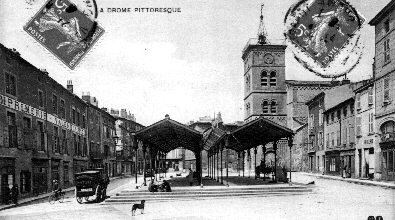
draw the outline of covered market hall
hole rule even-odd
[[[238,158],[245,155],[246,150],[254,149],[255,161],[258,146],[261,146],[264,158],[267,153],[274,153],[273,181],[283,181],[278,177],[277,158],[277,142],[286,140],[290,149],[292,146],[294,132],[289,129],[263,117],[260,117],[248,123],[230,130],[218,125],[214,125],[202,132],[200,132],[174,120],[170,119],[168,114],[165,118],[135,133],[131,134],[134,138],[134,146],[138,146],[137,142],[142,143],[142,149],[144,161],[143,166],[144,172],[144,184],[146,184],[146,178],[148,174],[152,179],[153,173],[159,173],[159,170],[164,168],[167,154],[171,151],[178,148],[183,148],[191,151],[195,154],[196,162],[196,176],[201,186],[205,185],[202,176],[202,151],[207,151],[207,170],[209,178],[214,179],[223,184],[225,178],[228,186],[228,172],[229,168],[228,157],[229,150],[233,150],[237,152]],[[147,170],[147,158],[150,158],[150,170]],[[238,168],[244,165],[244,158],[242,165],[237,164]]]

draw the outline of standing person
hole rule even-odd
[[[189,170],[188,179],[191,187],[192,185],[193,187],[193,172],[191,168]]]
[[[62,191],[60,186],[57,180],[55,180],[57,179],[53,180],[53,191],[55,194],[55,198],[58,198],[60,192]]]
[[[14,184],[11,190],[12,196],[12,200],[14,204],[19,204],[17,203],[19,192],[18,185],[16,184]]]

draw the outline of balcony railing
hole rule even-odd
[[[382,143],[395,142],[395,132],[390,132],[392,133],[387,133],[381,134],[380,141],[380,143]]]

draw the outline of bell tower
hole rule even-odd
[[[242,58],[244,62],[244,94],[245,122],[251,121],[260,116],[263,116],[281,125],[286,126],[286,104],[287,96],[285,80],[285,52],[286,46],[284,42],[277,44],[273,44],[269,42],[265,28],[264,23],[263,9],[264,5],[262,3],[261,8],[260,22],[257,37],[249,40],[244,48],[242,52]]]

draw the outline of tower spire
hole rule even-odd
[[[263,11],[264,3],[261,4],[261,9],[260,22],[258,32],[258,43],[261,44],[268,44],[270,43],[267,38],[267,35],[263,20]]]

